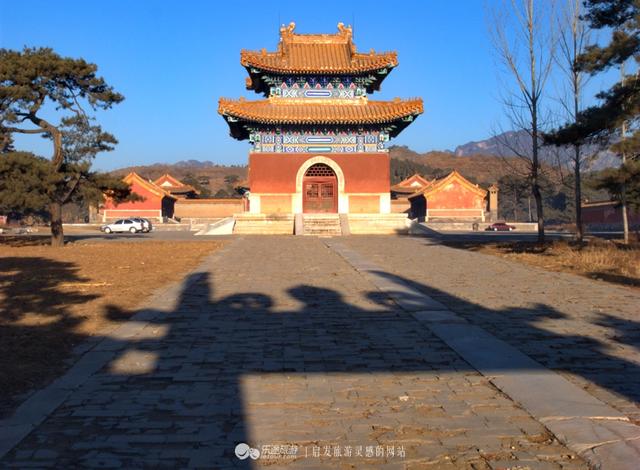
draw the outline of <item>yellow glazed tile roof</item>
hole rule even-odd
[[[420,115],[423,111],[423,101],[419,98],[404,100],[396,99],[392,101],[370,101],[365,99],[353,100],[323,100],[311,101],[307,99],[289,99],[279,98],[253,101],[235,100],[220,98],[218,111],[221,115],[264,124],[373,124],[388,123],[406,117]]]
[[[338,24],[338,34],[294,34],[295,23],[291,23],[289,26],[281,28],[281,37],[277,52],[241,50],[241,64],[246,67],[251,67],[277,73],[309,73],[320,72],[328,74],[341,74],[358,73],[396,67],[398,63],[396,52],[375,53],[372,49],[369,53],[356,52],[356,48],[352,40],[352,27],[345,27],[342,23]]]

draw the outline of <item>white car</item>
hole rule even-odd
[[[112,223],[103,225],[100,228],[100,230],[108,234],[112,233],[123,232],[128,232],[133,233],[142,232],[144,227],[141,222],[130,219],[121,219]]]
[[[142,231],[147,233],[151,231],[152,229],[152,224],[148,219],[136,217],[129,219],[135,222],[139,222],[141,223],[143,228]]]

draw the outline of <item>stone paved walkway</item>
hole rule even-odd
[[[497,257],[438,245],[425,238],[350,237],[342,239],[346,245],[364,255],[389,272],[411,281],[416,288],[437,299],[468,320],[513,345],[545,366],[561,373],[599,399],[623,412],[636,424],[640,423],[640,291],[563,273],[555,273]]]
[[[245,237],[236,240],[190,278],[189,285],[168,308],[144,311],[142,317],[149,322],[132,335],[109,339],[102,347],[114,357],[89,377],[0,462],[0,468],[53,467],[150,467],[245,468],[264,465],[282,468],[586,468],[585,462],[555,440],[542,425],[496,388],[412,316],[388,301],[372,284],[319,239],[298,237]],[[408,261],[426,272],[435,268],[445,273],[455,254],[435,260],[430,248],[410,238],[353,238],[345,240],[373,258],[384,252],[379,260],[407,277],[400,260],[391,262],[393,249],[403,256],[414,250]],[[236,443],[246,442],[262,451],[261,460],[240,460],[233,455]],[[267,459],[274,446],[299,446],[295,458]],[[442,301],[453,301],[462,281],[455,279],[449,291],[441,287]]]

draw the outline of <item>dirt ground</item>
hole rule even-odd
[[[26,392],[55,378],[66,368],[73,354],[74,347],[89,337],[100,336],[133,314],[138,305],[157,288],[183,277],[185,273],[196,267],[202,258],[221,246],[222,242],[171,242],[150,241],[143,243],[134,242],[70,244],[60,249],[34,243],[21,246],[0,245],[0,416],[7,414]]]
[[[446,243],[450,246],[498,256],[554,271],[576,274],[598,280],[635,287],[640,287],[640,244],[637,243],[627,246],[615,241],[594,239],[581,246],[572,242],[562,241],[548,242],[542,245],[534,242],[476,243],[472,242],[458,243]]]

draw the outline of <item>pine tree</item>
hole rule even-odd
[[[28,152],[8,152],[0,155],[0,213],[10,214],[17,213],[25,216],[32,215],[44,215],[49,201],[47,191],[50,175],[47,160]]]
[[[614,143],[610,148],[621,156],[622,164],[619,169],[610,171],[599,181],[599,187],[607,189],[613,197],[619,199],[622,206],[625,244],[629,241],[627,217],[627,204],[637,196],[640,185],[638,162],[640,150],[640,76],[636,67],[635,73],[626,75],[624,65],[631,60],[637,60],[640,55],[640,2],[633,0],[585,0],[586,12],[585,18],[593,29],[612,29],[611,40],[605,45],[590,45],[579,58],[577,66],[580,70],[595,74],[614,68],[621,69],[621,79],[608,90],[600,92],[596,97],[601,101],[598,105],[587,108],[579,113],[575,121],[559,129],[549,136],[548,140],[558,145],[575,145],[587,142]]]
[[[18,134],[40,135],[51,140],[53,149],[52,157],[48,160],[46,186],[51,224],[52,245],[61,247],[64,243],[62,223],[62,205],[77,197],[82,189],[87,191],[92,183],[95,189],[105,182],[105,177],[90,172],[90,163],[97,153],[112,150],[117,140],[94,123],[87,110],[109,109],[114,104],[121,102],[124,98],[96,74],[97,66],[80,59],[62,57],[49,48],[26,48],[20,52],[0,48],[0,147],[5,153],[11,149],[12,135]],[[52,104],[56,111],[57,122],[43,118],[43,110],[47,103]],[[118,186],[115,191],[123,189]]]
[[[97,205],[102,201],[105,194],[116,201],[133,200],[139,200],[138,196],[131,194],[130,187],[119,178],[100,172],[91,172],[89,164],[85,162],[66,167],[65,171],[53,173],[50,170],[50,161],[28,152],[7,152],[0,155],[0,213],[14,213],[22,215],[35,215],[48,219],[47,211],[51,203],[52,196],[68,185],[68,180],[75,179],[74,189],[66,202],[73,202]]]

